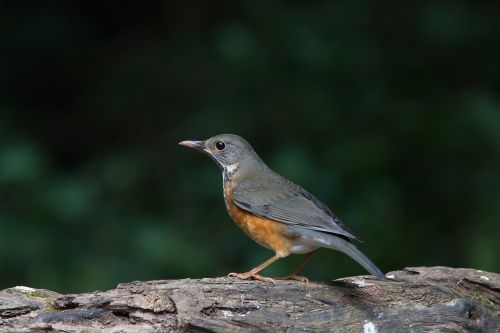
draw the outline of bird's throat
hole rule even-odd
[[[229,174],[233,174],[238,170],[239,166],[239,165],[240,164],[236,163],[225,167],[225,169]]]
[[[237,174],[239,168],[239,164],[237,163],[235,163],[235,164],[224,166],[223,170],[224,178],[225,180],[229,180],[234,179],[236,174]]]

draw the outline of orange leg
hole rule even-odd
[[[313,251],[305,255],[304,257],[294,271],[289,275],[282,277],[278,277],[275,279],[280,279],[287,280],[292,279],[290,280],[295,280],[303,282],[307,284],[309,282],[308,278],[303,276],[299,276],[298,273],[302,270],[306,263],[309,259],[316,251],[316,250]]]
[[[245,273],[232,273],[228,274],[228,277],[236,277],[243,280],[252,279],[253,279],[266,282],[271,282],[275,285],[275,281],[271,278],[267,277],[264,277],[258,274],[259,272],[274,262],[279,259],[279,257],[275,255],[261,264],[249,271]]]

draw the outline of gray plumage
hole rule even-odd
[[[357,239],[357,237],[331,212],[329,208],[307,191],[298,185],[273,172],[244,181],[233,188],[233,200],[239,207],[248,211],[260,217],[264,217],[277,221],[314,230],[335,234],[344,236],[351,239]]]
[[[314,247],[324,247],[339,251],[351,257],[373,275],[379,277],[384,277],[383,273],[360,251],[351,243],[351,239],[357,239],[350,229],[335,216],[328,207],[303,188],[270,170],[271,172],[263,173],[258,176],[242,182],[233,188],[233,200],[241,208],[257,216],[269,219],[290,225],[289,231],[299,239],[295,241]]]
[[[359,240],[353,233],[340,219],[335,216],[327,206],[302,187],[281,176],[269,168],[259,157],[248,142],[239,136],[230,134],[224,134],[215,136],[204,141],[185,141],[180,144],[193,148],[204,151],[216,162],[223,171],[224,185],[230,184],[232,191],[232,199],[238,207],[259,217],[268,219],[287,225],[287,235],[294,241],[289,253],[308,253],[320,247],[330,248],[344,253],[351,257],[372,274],[378,277],[384,277],[383,273],[362,253],[353,245],[352,240]]]

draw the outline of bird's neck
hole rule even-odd
[[[244,161],[230,165],[225,166],[222,171],[224,183],[229,182],[233,183],[233,185],[238,183],[245,179],[256,176],[264,170],[268,168],[266,164],[261,161],[252,160],[250,161]]]
[[[237,182],[241,178],[241,174],[242,174],[240,170],[239,163],[234,163],[236,164],[229,165],[224,167],[222,171],[224,184],[225,183],[230,182]]]

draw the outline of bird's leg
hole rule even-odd
[[[317,251],[315,250],[311,252],[307,254],[306,254],[294,271],[289,275],[281,277],[276,277],[276,279],[289,280],[296,280],[308,284],[309,282],[308,278],[304,276],[299,276],[298,273],[302,270],[309,258]]]
[[[236,277],[243,280],[252,279],[253,279],[265,282],[271,282],[275,285],[275,281],[271,278],[267,277],[264,277],[258,274],[259,272],[271,264],[275,261],[279,259],[279,257],[275,255],[261,264],[249,271],[245,273],[232,273],[228,274],[228,277]]]

